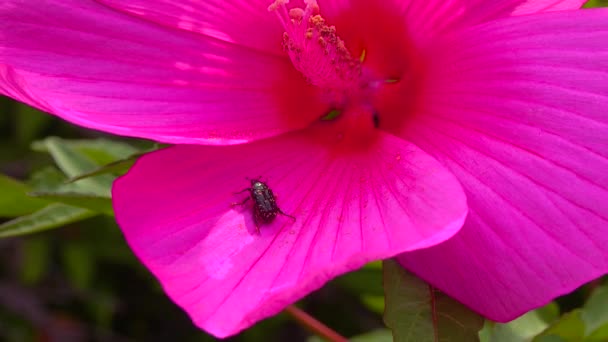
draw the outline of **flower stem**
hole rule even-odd
[[[347,342],[348,340],[344,337],[340,335],[336,332],[305,312],[293,305],[289,305],[285,310],[285,312],[292,316],[295,320],[303,326],[307,328],[320,337],[332,342]]]

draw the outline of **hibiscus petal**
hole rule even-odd
[[[219,0],[158,0],[154,1],[142,0],[97,0],[97,1],[140,18],[171,28],[204,34],[224,41],[231,42],[258,50],[283,56],[281,41],[284,30],[277,19],[275,14],[268,11],[268,7],[274,0],[235,0],[231,1]]]
[[[477,0],[429,0],[425,1],[413,0],[391,0],[379,1],[357,0],[334,0],[330,1],[319,1],[321,10],[330,22],[340,22],[339,28],[345,26],[343,22],[350,22],[359,27],[360,35],[368,35],[373,36],[374,32],[381,30],[383,26],[391,25],[400,30],[404,29],[416,45],[426,45],[429,39],[442,33],[512,15],[523,15],[532,13],[573,9],[578,9],[587,1],[583,0],[501,0],[497,1]],[[382,12],[383,22],[378,21],[377,12]],[[374,44],[373,39],[367,39],[366,44]],[[350,37],[343,37],[348,43]],[[391,54],[384,54],[385,58]],[[389,48],[398,48],[396,45]],[[376,35],[375,40],[380,36]]]
[[[514,10],[513,15],[522,15],[534,13],[555,11],[580,9],[588,0],[526,0]]]
[[[289,304],[318,288],[335,276],[360,267],[369,261],[390,257],[402,252],[427,247],[448,239],[459,230],[466,216],[466,200],[456,179],[434,160],[412,144],[387,134],[380,134],[374,148],[344,154],[338,136],[333,144],[325,144],[337,133],[324,131],[315,136],[309,130],[247,144],[224,146],[181,145],[142,156],[129,173],[114,182],[113,197],[116,217],[130,246],[145,265],[155,274],[170,297],[187,311],[197,325],[218,337],[234,334],[260,320],[277,313]],[[279,207],[286,213],[295,216],[296,220],[280,215],[270,224],[262,225],[258,236],[252,216],[251,200],[241,206],[230,206],[248,197],[248,193],[234,194],[250,185],[245,177],[260,177],[275,193]]]
[[[445,243],[428,249],[402,255],[399,259],[403,265],[442,290],[493,320],[507,321],[521,314],[608,272],[608,121],[608,10],[583,10],[505,19],[477,27],[451,37],[435,48],[422,103],[414,120],[405,124],[402,135],[436,157],[457,176],[465,188],[470,209],[470,214],[461,233]]]
[[[248,48],[206,36],[168,29],[139,20],[91,1],[80,0],[42,1],[25,1],[5,0],[0,7],[0,92],[81,125],[114,133],[177,143],[206,143],[215,144],[238,143],[275,135],[305,126],[325,113],[326,107],[317,101],[314,91],[293,67],[289,59],[261,53]]]
[[[499,18],[543,11],[552,11],[580,7],[582,1],[506,0],[499,1],[473,0],[404,1],[398,0],[375,1],[359,0],[337,0],[319,3],[321,11],[329,23],[336,26],[338,33],[354,56],[365,56],[364,64],[367,71],[379,79],[406,80],[399,85],[391,87],[390,92],[396,91],[396,96],[388,94],[376,95],[381,99],[376,106],[386,114],[386,107],[392,107],[389,102],[394,102],[390,97],[395,97],[396,101],[409,106],[413,99],[403,97],[403,93],[414,94],[413,89],[395,89],[400,86],[415,88],[414,83],[418,82],[428,60],[434,58],[425,54],[426,47],[437,37],[447,33]],[[402,117],[404,105],[394,107],[394,116]]]

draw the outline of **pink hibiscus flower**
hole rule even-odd
[[[278,311],[338,275],[357,268],[369,261],[396,256],[404,266],[447,293],[493,320],[506,321],[608,271],[608,43],[608,10],[576,10],[583,0],[389,0],[385,1],[339,0],[289,4],[285,1],[149,0],[5,0],[0,7],[0,90],[7,95],[78,124],[118,134],[147,138],[170,143],[186,143],[142,157],[130,172],[116,182],[113,190],[116,218],[134,252],[158,278],[168,295],[188,312],[196,324],[218,337],[229,336]],[[297,219],[281,216],[257,229],[250,205],[233,206],[248,194],[234,195],[258,175],[274,190],[279,208]],[[333,109],[340,112],[336,118],[326,117]]]

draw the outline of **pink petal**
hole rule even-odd
[[[403,98],[403,93],[413,93],[408,87],[416,88],[414,83],[421,78],[427,61],[433,57],[425,54],[427,48],[438,36],[499,18],[542,11],[549,11],[580,7],[581,0],[574,1],[506,0],[498,1],[476,0],[401,1],[397,0],[376,1],[358,0],[337,0],[319,3],[321,11],[329,23],[336,26],[338,33],[354,56],[365,56],[365,66],[368,71],[380,79],[399,79],[403,81],[399,86],[390,87],[390,92],[397,92],[393,95],[387,95],[404,104],[411,104],[413,99]],[[392,107],[384,94],[379,96],[383,98],[376,106],[386,113],[388,107]],[[405,107],[401,105],[388,110],[393,111],[395,116],[401,117]],[[407,89],[395,89],[400,86]]]
[[[380,30],[377,26],[394,26],[394,30],[406,32],[415,45],[425,46],[429,40],[442,33],[512,15],[521,15],[539,12],[580,8],[586,1],[582,0],[499,0],[495,1],[481,0],[389,0],[379,1],[357,0],[333,0],[331,1],[319,1],[321,11],[330,23],[334,23],[349,46],[360,44],[366,45],[367,52],[374,51],[374,47],[367,46],[374,43],[374,38],[383,42],[387,39],[378,39],[379,36],[373,36],[373,32]],[[349,24],[358,27],[354,30],[350,29],[344,30]],[[373,39],[365,39],[368,33]],[[385,58],[391,54],[383,54]],[[397,45],[389,48],[399,48]],[[361,44],[360,39],[365,40]],[[378,16],[379,11],[382,15]]]
[[[234,0],[230,1],[220,0],[157,0],[153,1],[143,0],[96,0],[99,2],[134,16],[174,29],[178,29],[201,34],[266,52],[284,56],[282,49],[281,40],[284,31],[275,15],[268,11],[268,7],[274,0]]]
[[[33,1],[5,0],[0,7],[0,92],[81,125],[114,133],[177,143],[200,143],[221,144],[245,142],[303,127],[324,114],[326,107],[318,102],[314,90],[308,86],[302,76],[295,71],[288,58],[264,53],[206,36],[164,28],[109,9],[105,6],[87,0]],[[280,45],[281,35],[275,38]],[[268,20],[276,20],[269,13]]]
[[[379,134],[374,148],[353,150],[342,141],[335,131],[310,129],[306,131],[248,144],[225,146],[176,146],[147,155],[140,159],[127,175],[118,179],[114,185],[113,196],[117,220],[134,252],[156,276],[169,296],[189,313],[196,325],[219,337],[232,335],[262,319],[277,313],[289,304],[318,288],[335,276],[360,267],[369,261],[390,257],[402,252],[427,247],[448,239],[460,229],[466,215],[466,200],[457,181],[435,161],[412,144],[387,134]],[[262,225],[258,236],[252,217],[251,201],[242,207],[230,205],[247,197],[247,193],[233,194],[250,186],[245,177],[261,177],[275,193],[279,207],[286,213],[296,217],[296,221],[281,215],[271,224]]]
[[[580,9],[588,0],[527,0],[517,7],[512,15],[522,15],[534,13],[555,11]]]
[[[422,103],[414,119],[403,127],[402,135],[436,157],[456,175],[465,187],[470,213],[462,231],[446,243],[428,249],[405,254],[399,258],[402,264],[442,290],[493,320],[507,321],[521,314],[608,272],[608,121],[608,9],[576,11],[510,18],[486,24],[452,36],[434,49]]]

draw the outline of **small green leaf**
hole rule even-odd
[[[89,172],[98,168],[98,164],[63,140],[55,137],[50,137],[44,140],[46,147],[59,168],[69,177],[74,177]],[[108,175],[102,175],[81,180],[77,183],[83,190],[98,195],[110,197],[110,190],[114,178]]]
[[[88,209],[92,211],[106,214],[113,215],[113,211],[111,199],[112,198],[74,192],[32,192],[30,196],[43,199],[49,201],[62,203],[77,207]]]
[[[70,183],[75,182],[82,179],[88,178],[99,175],[111,173],[112,174],[122,174],[127,172],[131,167],[137,159],[145,153],[136,153],[130,157],[110,163],[95,169],[89,172],[81,174],[77,176],[71,178],[66,182]]]
[[[608,340],[608,285],[604,285],[596,288],[586,302],[582,310],[581,318],[585,324],[585,334],[589,340]]]
[[[65,184],[66,177],[59,171],[51,167],[37,172],[33,175],[31,182],[33,190],[30,194],[31,197],[43,199],[50,202],[57,202],[91,210],[95,212],[113,215],[113,211],[110,197],[97,195],[84,188],[78,183]]]
[[[0,217],[15,217],[31,213],[42,208],[49,203],[40,199],[32,198],[26,194],[31,190],[27,185],[20,182],[7,176],[0,174]]]
[[[554,339],[557,337],[565,341],[604,341],[608,340],[608,287],[602,286],[595,289],[591,296],[588,299],[582,309],[576,309],[564,315],[550,326],[533,340],[535,342],[548,342],[550,337]]]
[[[554,323],[539,335],[533,339],[534,342],[547,341],[547,338],[551,336],[556,336],[567,341],[582,341],[585,334],[585,325],[581,317],[581,310],[579,309],[574,310],[574,311],[564,314],[558,321]]]
[[[112,140],[102,139],[96,139],[94,140],[89,140],[71,141],[73,147],[93,160],[99,165],[104,165],[130,156],[139,152],[138,149],[128,144]]]
[[[71,148],[85,155],[97,164],[102,165],[112,162],[116,160],[125,158],[140,151],[138,149],[128,144],[116,141],[100,138],[102,139],[87,139],[73,140],[61,139],[62,142]],[[50,152],[46,139],[32,143],[32,149],[39,152]]]
[[[608,0],[590,0],[582,7],[587,8],[604,7],[608,7]]]
[[[0,224],[0,237],[6,237],[30,234],[58,227],[94,216],[96,213],[85,209],[61,204],[51,204],[46,207],[26,216],[22,216],[7,222]]]
[[[483,325],[483,318],[453,299],[433,288],[401,267],[396,261],[386,259],[383,263],[384,284],[386,305],[384,319],[385,323],[392,330],[394,341],[479,341],[478,333]]]
[[[518,342],[531,341],[531,339],[542,332],[548,327],[550,322],[557,318],[558,312],[558,308],[555,303],[552,303],[542,308],[529,312],[522,316],[508,323],[501,324],[487,321],[480,333],[481,340],[484,342]]]
[[[31,188],[31,191],[42,192],[52,191],[56,191],[64,186],[66,178],[64,174],[53,166],[48,166],[44,168],[33,173],[28,183]],[[76,190],[77,186],[71,186]]]
[[[361,295],[360,298],[361,302],[371,311],[379,314],[383,314],[385,310],[385,303],[384,296],[366,295]]]
[[[608,341],[608,324],[605,324],[593,331],[590,335],[586,337],[586,340],[591,341]]]

